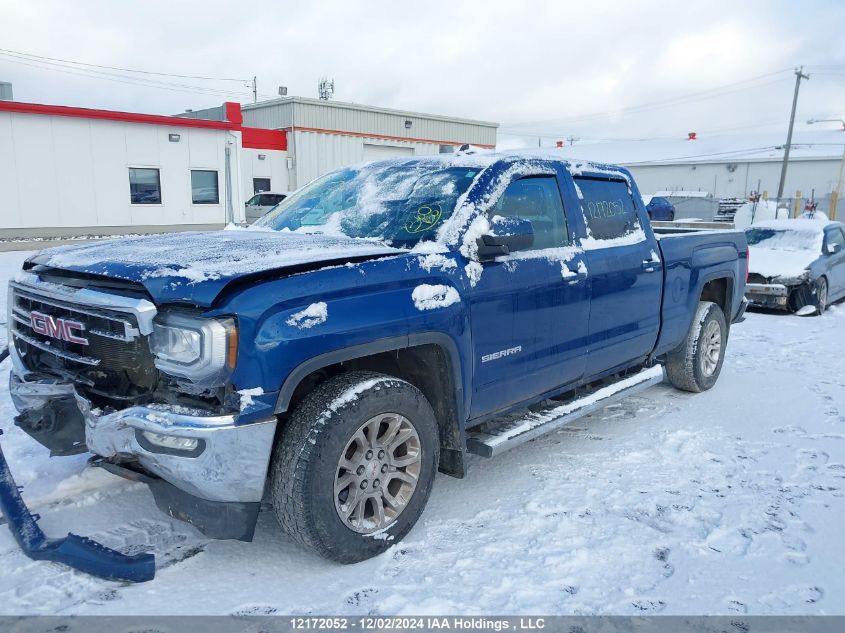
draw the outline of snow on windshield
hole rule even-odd
[[[823,232],[819,230],[811,230],[787,228],[783,229],[762,226],[764,227],[753,227],[746,230],[746,238],[749,245],[777,250],[796,251],[812,251],[820,254],[823,240]]]
[[[434,238],[438,230],[451,216],[459,199],[469,188],[481,170],[479,166],[464,166],[440,160],[408,160],[375,162],[330,173],[304,187],[286,199],[257,223],[257,227],[308,233],[343,234],[350,237],[379,239],[394,246],[409,247],[421,241]]]

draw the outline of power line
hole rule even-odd
[[[70,60],[37,55],[34,54],[0,48],[0,52],[13,54],[25,57],[37,59],[89,67],[96,68],[149,75],[164,76],[186,79],[194,79],[218,81],[228,81],[245,83],[250,81],[249,79],[233,78],[223,78],[165,73],[143,70],[125,68],[94,64]]]
[[[779,75],[792,69],[779,70],[712,88],[654,102],[641,104],[624,108],[551,120],[520,123],[515,123],[503,129],[515,130],[516,126],[523,125],[542,124],[546,122],[559,123],[569,122],[573,123],[648,111],[695,101],[723,96],[751,88],[758,88],[785,80],[786,77],[778,78],[761,84],[749,85],[760,80]],[[530,135],[537,134],[528,130],[523,133]],[[558,132],[551,135],[558,135]]]
[[[54,62],[30,62],[18,59],[3,58],[0,53],[0,60],[49,71],[103,80],[149,88],[153,88],[190,93],[225,97],[230,96],[250,96],[251,93],[211,88],[202,86],[194,86],[137,78],[127,77],[111,73],[68,67]]]

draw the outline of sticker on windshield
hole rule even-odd
[[[415,216],[407,221],[404,228],[410,234],[420,233],[429,230],[438,223],[442,215],[442,211],[439,205],[426,205],[417,209]]]

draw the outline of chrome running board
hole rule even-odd
[[[493,420],[467,431],[466,447],[468,452],[485,457],[493,457],[521,444],[550,432],[575,420],[644,390],[663,381],[663,367],[654,366],[612,382],[605,382],[588,393],[579,393],[577,397],[565,403],[537,412],[531,412],[517,419],[509,418],[503,421]]]

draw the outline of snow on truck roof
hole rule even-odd
[[[549,149],[505,150],[507,151],[477,150],[472,151],[402,158],[389,158],[372,161],[370,163],[401,163],[405,162],[428,163],[433,165],[460,166],[482,169],[489,167],[497,163],[509,163],[521,160],[540,160],[556,162],[566,165],[570,172],[576,175],[582,172],[599,173],[615,172],[624,179],[629,179],[628,171],[624,166],[583,159],[574,159],[560,154],[559,150]]]

